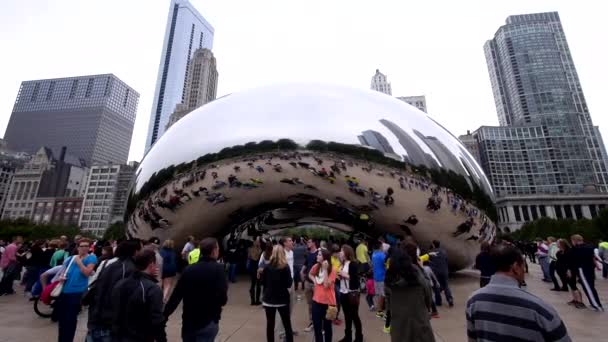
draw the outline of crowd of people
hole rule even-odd
[[[302,331],[311,333],[317,342],[331,342],[336,334],[341,342],[362,342],[364,334],[359,309],[362,296],[392,341],[435,341],[430,321],[440,316],[436,307],[443,306],[443,296],[449,307],[455,306],[449,285],[448,254],[437,239],[429,246],[419,246],[410,235],[403,238],[386,235],[378,238],[343,241],[319,241],[302,237],[258,237],[248,245],[244,242],[225,247],[214,238],[197,239],[191,236],[180,253],[176,253],[174,241],[166,240],[161,244],[158,238],[106,242],[94,241],[78,236],[71,240],[64,236],[56,239],[26,243],[19,236],[7,245],[1,242],[0,268],[3,272],[0,295],[14,294],[14,281],[20,279],[25,290],[32,298],[53,297],[53,320],[58,323],[58,341],[74,341],[79,312],[84,304],[88,313],[86,342],[127,341],[166,341],[166,322],[182,302],[182,340],[187,341],[213,341],[218,334],[222,311],[228,300],[228,283],[236,281],[239,268],[249,273],[251,306],[262,306],[266,317],[266,341],[275,341],[276,336],[288,342],[300,333],[292,323],[294,304],[304,296],[309,324]],[[601,241],[595,249],[579,235],[572,235],[569,240],[552,238],[538,239],[533,260],[526,251],[527,244],[508,240],[483,242],[474,267],[480,270],[480,289],[474,292],[466,303],[467,334],[471,341],[515,340],[522,337],[548,341],[570,341],[567,330],[554,308],[523,289],[528,260],[540,263],[546,282],[554,285],[554,291],[570,291],[573,299],[568,303],[579,309],[586,307],[578,287],[582,288],[592,310],[604,311],[595,287],[595,270],[607,266],[608,243]]]

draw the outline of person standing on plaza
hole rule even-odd
[[[128,277],[135,271],[134,258],[142,248],[141,241],[133,239],[121,242],[118,246],[115,252],[115,256],[116,260],[111,263],[108,261],[104,268],[97,276],[92,303],[89,306],[87,342],[105,342],[109,341],[111,335],[112,321],[112,291],[114,287],[119,281]]]
[[[313,324],[312,311],[314,288],[314,284],[309,275],[312,268],[317,262],[318,248],[317,242],[311,238],[307,243],[308,253],[306,257],[306,262],[301,271],[300,275],[303,280],[304,278],[304,291],[307,304],[309,321],[309,325],[303,330],[306,332],[310,332],[313,328]]]
[[[440,289],[435,291],[435,298],[437,307],[442,305],[441,292],[443,292],[450,308],[454,306],[452,293],[449,287],[448,278],[449,273],[448,264],[448,257],[446,252],[441,246],[440,241],[433,239],[432,244],[433,249],[430,254],[429,265],[433,271],[440,285]]]
[[[285,332],[285,340],[288,342],[293,342],[293,333],[291,324],[290,303],[290,290],[293,284],[291,271],[286,258],[286,252],[281,245],[276,245],[273,249],[269,264],[265,268],[262,274],[263,292],[263,305],[265,310],[267,321],[266,333],[268,342],[274,342],[275,332],[275,323],[276,313],[278,310]]]
[[[0,260],[0,267],[3,272],[3,276],[0,282],[0,295],[13,294],[15,293],[13,286],[14,281],[19,274],[20,268],[19,264],[17,260],[17,252],[23,244],[23,239],[20,235],[13,238],[13,242],[7,246],[6,246],[3,254]]]
[[[518,340],[567,342],[571,341],[566,328],[555,309],[536,296],[519,287],[525,276],[524,258],[521,253],[516,247],[502,244],[492,248],[490,254],[496,266],[496,274],[492,276],[489,284],[473,293],[468,300],[466,306],[467,334],[469,341],[511,341]]]
[[[392,342],[435,342],[434,335],[430,322],[429,312],[432,306],[432,297],[430,288],[422,270],[415,259],[410,257],[406,243],[392,249],[388,269],[386,273],[386,286],[390,291],[391,297],[390,301],[391,321],[390,333]],[[415,251],[416,246],[411,249]]]
[[[249,248],[248,255],[248,259],[247,266],[250,277],[250,289],[249,289],[251,305],[258,305],[260,297],[261,291],[261,283],[258,277],[257,271],[262,252],[260,239],[259,237],[254,240],[253,245]]]
[[[310,271],[309,278],[314,285],[312,308],[312,317],[315,340],[317,342],[332,342],[332,320],[328,319],[328,311],[330,308],[337,313],[335,293],[336,270],[334,270],[331,264],[331,253],[326,249],[320,249],[317,254],[316,263]]]
[[[163,245],[159,252],[163,260],[162,265],[162,280],[163,298],[163,302],[166,302],[169,298],[169,296],[175,284],[175,279],[177,274],[177,270],[178,264],[177,255],[174,249],[174,241],[170,239],[163,241]]]
[[[182,250],[181,255],[183,260],[188,261],[188,256],[191,251],[195,249],[197,245],[194,236],[188,236],[187,241]]]
[[[485,241],[480,245],[481,252],[477,255],[474,268],[480,270],[480,289],[487,285],[490,281],[491,276],[495,273],[495,267],[493,262],[490,256],[490,246],[489,242]]]
[[[74,338],[77,325],[77,317],[81,307],[81,300],[83,293],[87,290],[88,282],[88,278],[94,271],[97,259],[94,254],[89,254],[91,243],[89,239],[80,239],[77,244],[78,254],[72,256],[65,261],[68,266],[61,277],[63,284],[62,291],[55,303],[54,309],[57,313],[58,323],[58,342],[72,342]]]
[[[360,274],[367,274],[370,268],[370,262],[371,264],[370,256],[368,250],[368,244],[366,240],[362,239],[356,248],[355,253],[356,251],[356,258],[360,265]]]
[[[336,318],[333,323],[336,325],[341,325],[342,321],[339,318],[341,309],[340,292],[340,274],[339,272],[342,267],[342,264],[340,255],[341,251],[340,247],[336,244],[331,244],[331,250],[332,254],[330,260],[331,260],[332,268],[336,271],[337,277],[335,284],[335,296],[337,300],[336,303],[337,309],[337,313]]]
[[[160,239],[156,237],[152,237],[144,243],[144,249],[150,250],[154,252],[156,257],[156,264],[159,268],[158,272],[156,272],[158,286],[162,286],[162,278],[163,262],[163,258],[160,253]]]
[[[182,338],[184,342],[213,342],[219,331],[219,322],[221,318],[222,307],[226,305],[227,299],[228,282],[222,265],[217,262],[219,255],[219,246],[216,238],[205,238],[200,242],[201,258],[199,262],[186,268],[183,272],[164,310],[164,314],[167,319],[176,309],[179,303],[183,301],[182,328]]]
[[[134,258],[136,270],[131,276],[118,282],[112,292],[112,342],[167,342],[165,331],[165,318],[163,314],[163,293],[157,283],[157,276],[160,267],[156,264],[156,255],[154,251],[146,249]]]
[[[374,287],[376,299],[376,307],[377,311],[376,316],[380,318],[385,317],[385,309],[384,305],[385,295],[384,281],[385,281],[386,268],[385,264],[386,260],[386,255],[382,249],[382,244],[380,241],[376,241],[374,245],[374,251],[371,258],[372,262],[373,275],[374,281]]]
[[[595,287],[595,267],[596,269],[594,248],[586,243],[581,235],[576,234],[571,236],[571,242],[573,246],[572,253],[574,268],[578,273],[576,275],[580,282],[593,310],[603,312],[604,310]]]
[[[608,241],[600,240],[599,245],[598,243],[599,254],[602,264],[602,275],[604,279],[608,279]]]
[[[343,263],[339,273],[340,277],[339,286],[339,292],[340,296],[339,301],[341,302],[345,320],[345,337],[339,342],[363,342],[362,324],[359,315],[360,292],[359,265],[356,259],[354,251],[351,246],[344,244],[341,249],[341,257]],[[352,337],[352,329],[353,323],[355,328],[355,337],[353,341]]]
[[[64,264],[63,263],[70,255],[67,250],[68,246],[67,242],[61,239],[57,241],[57,243],[58,247],[51,258],[50,265],[50,267],[54,267],[60,265]]]
[[[557,253],[559,249],[557,241],[554,237],[550,236],[547,240],[549,244],[548,254],[549,266],[549,275],[555,287],[550,290],[555,291],[561,291],[562,287],[565,286],[564,279],[561,279],[564,286],[560,286],[556,276],[557,270],[556,266],[557,264]]]
[[[302,268],[306,262],[306,257],[307,251],[306,247],[302,242],[301,237],[295,237],[295,244],[293,249],[294,257],[294,287],[296,292],[300,283],[302,284],[302,289],[304,289],[304,279],[301,278],[300,275]]]
[[[549,265],[550,265],[548,253],[549,253],[549,249],[548,245],[545,241],[538,237],[536,240],[537,245],[537,249],[536,254],[543,273],[543,277],[542,281],[547,282],[551,282],[551,278],[549,272]]]
[[[565,288],[563,290],[567,291],[571,289],[572,300],[567,303],[568,305],[572,305],[579,309],[585,308],[586,307],[582,300],[582,295],[576,284],[577,280],[576,274],[578,273],[573,258],[572,249],[569,242],[565,239],[559,239],[558,244],[559,250],[557,254],[557,271],[562,274],[562,278],[564,281]]]

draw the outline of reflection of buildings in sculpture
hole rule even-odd
[[[478,142],[477,141],[474,135],[469,131],[467,131],[467,133],[468,134],[459,136],[458,138],[460,141],[466,148],[479,164],[481,165],[481,162]]]
[[[385,119],[381,119],[380,122],[384,125],[396,136],[400,143],[407,153],[407,157],[405,157],[405,161],[415,166],[421,165],[430,168],[434,168],[437,164],[432,156],[425,152],[411,136],[400,127],[391,121]]]
[[[427,113],[426,99],[424,95],[419,95],[421,96],[406,96],[396,97],[396,98],[409,104],[413,106],[426,113]]]
[[[371,147],[383,153],[386,157],[394,159],[402,162],[402,158],[397,155],[386,138],[380,133],[376,131],[372,130],[367,130],[357,137],[362,145]]]
[[[371,85],[371,89],[374,90],[384,93],[388,95],[392,95],[392,91],[390,82],[388,82],[388,79],[386,75],[382,74],[379,70],[380,69],[376,69],[376,73],[375,74],[372,78]]]
[[[216,64],[216,60],[211,50],[203,48],[195,51],[190,63],[188,76],[186,82],[185,95],[183,103],[177,105],[174,112],[171,115],[167,124],[166,129],[182,118],[193,110],[209,102],[215,100],[217,92],[218,74]]]
[[[150,118],[145,148],[147,152],[153,144],[163,135],[171,113],[179,103],[183,102],[185,95],[186,82],[189,72],[190,61],[196,49],[204,48],[212,49],[213,43],[214,29],[188,0],[171,0],[160,61],[153,104]]]

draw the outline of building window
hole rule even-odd
[[[529,222],[530,221],[530,217],[528,211],[528,206],[521,206],[523,217],[525,222]]]
[[[573,217],[572,209],[570,205],[564,205],[564,210],[566,219],[567,218],[572,219]]]
[[[565,218],[564,217],[563,212],[562,214],[562,209],[560,205],[555,205],[554,208],[556,214],[556,218],[561,219]]]
[[[533,220],[537,220],[538,218],[537,206],[533,205],[534,206],[530,206],[532,218]]]
[[[539,208],[541,217],[545,217],[547,216],[546,211],[546,209],[544,205],[540,205]]]
[[[578,219],[582,219],[583,217],[581,205],[574,205],[574,213],[576,214],[576,218]]]
[[[519,208],[519,206],[513,206],[514,214],[515,214],[515,218],[516,222],[521,222],[521,218]]]
[[[85,94],[85,98],[86,98],[90,97],[92,92],[95,79],[93,78],[89,78],[87,85],[86,91]]]

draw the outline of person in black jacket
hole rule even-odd
[[[480,245],[481,252],[477,255],[474,268],[480,270],[480,288],[485,287],[490,281],[491,276],[496,272],[494,263],[490,256],[490,246],[489,242],[485,241]]]
[[[345,316],[345,337],[339,342],[352,342],[352,328],[353,322],[355,327],[355,337],[354,342],[363,342],[362,326],[359,314],[360,292],[359,265],[355,256],[355,252],[351,246],[344,244],[341,249],[340,257],[343,261],[342,267],[339,273],[340,277],[340,283],[339,288],[341,305]]]
[[[113,342],[166,342],[165,325],[165,318],[163,314],[163,296],[162,291],[158,285],[157,277],[159,272],[155,252],[150,250],[145,250],[133,259],[137,270],[129,277],[118,282],[112,292],[112,334]]]
[[[266,329],[268,342],[274,342],[274,332],[276,312],[278,311],[283,325],[285,329],[285,342],[293,342],[293,333],[290,316],[290,295],[289,291],[293,282],[290,269],[287,261],[285,251],[281,245],[275,245],[270,258],[269,264],[263,269],[262,274],[263,293],[262,302],[265,309],[267,321],[267,327]]]
[[[595,267],[596,269],[594,247],[584,243],[584,238],[580,235],[576,234],[571,236],[571,241],[573,246],[572,251],[572,255],[575,271],[578,271],[577,276],[588,299],[593,310],[603,312],[604,310],[595,287]]]
[[[142,247],[141,241],[137,240],[130,240],[122,242],[117,248],[116,253],[117,261],[104,268],[98,276],[93,286],[88,289],[96,292],[92,295],[93,299],[89,307],[87,341],[96,342],[106,342],[110,341],[112,325],[112,292],[116,284],[121,280],[130,276],[135,270],[133,259]]]
[[[198,262],[187,267],[183,272],[165,308],[164,314],[167,318],[172,314],[183,299],[182,331],[182,338],[184,342],[213,342],[219,330],[219,324],[222,308],[227,302],[227,293],[228,285],[223,266],[216,261],[219,255],[219,246],[216,238],[206,238],[200,242],[200,249],[201,257]]]

